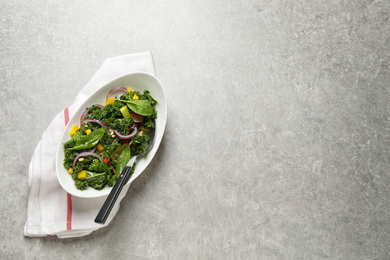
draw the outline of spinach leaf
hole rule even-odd
[[[85,135],[79,136],[75,142],[73,147],[69,148],[69,150],[79,150],[91,148],[98,144],[98,143],[103,136],[105,131],[105,129],[103,128],[99,128],[99,129],[92,131],[89,135]]]
[[[134,112],[140,115],[147,116],[149,116],[153,114],[154,112],[154,108],[150,103],[150,101],[146,100],[120,100],[123,102],[127,103],[128,107]]]
[[[119,177],[119,176],[129,161],[131,157],[131,153],[129,145],[123,145],[120,151],[117,159],[116,170],[116,176]]]

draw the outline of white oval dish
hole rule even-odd
[[[90,187],[85,190],[81,190],[77,189],[71,176],[63,165],[64,157],[64,149],[63,144],[71,138],[69,132],[73,126],[80,124],[80,116],[86,108],[94,104],[100,104],[104,105],[106,96],[110,90],[116,87],[131,87],[132,89],[143,93],[144,90],[149,90],[153,98],[157,100],[158,102],[156,106],[157,114],[157,118],[155,124],[156,128],[154,144],[151,150],[145,155],[138,157],[135,169],[125,186],[129,185],[135,179],[142,173],[151,161],[156,153],[161,142],[165,129],[167,118],[167,102],[163,86],[157,78],[150,74],[141,72],[127,74],[117,78],[96,90],[80,107],[69,121],[63,133],[57,150],[56,161],[56,170],[58,180],[63,189],[73,196],[84,198],[96,198],[108,195],[112,188],[107,186],[106,186],[101,190],[96,190]]]

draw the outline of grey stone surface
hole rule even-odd
[[[390,259],[390,181],[389,177],[390,131],[390,2],[385,0],[360,1],[352,0],[328,1],[286,0],[147,1],[38,1],[3,1],[0,5],[0,81],[0,131],[1,259],[149,259]],[[55,237],[25,238],[23,232],[27,206],[27,169],[34,149],[53,117],[69,104],[107,57],[152,50],[158,76],[165,86],[169,110],[166,134],[155,160],[129,190],[114,221],[109,226],[83,238],[61,240]]]

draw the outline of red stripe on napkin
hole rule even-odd
[[[68,192],[67,194],[67,213],[66,224],[66,228],[67,230],[71,230],[72,228],[72,199],[70,194]],[[67,125],[69,121],[69,111],[67,107],[64,111],[65,119],[65,125]]]
[[[70,194],[68,192],[67,195],[67,230],[71,230],[72,228],[72,199]]]

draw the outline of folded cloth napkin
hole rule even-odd
[[[78,94],[73,104],[66,108],[55,117],[43,134],[33,154],[29,167],[29,176],[28,181],[29,191],[27,219],[24,228],[24,236],[38,237],[51,235],[55,235],[60,238],[65,238],[85,236],[96,230],[109,224],[119,209],[120,201],[127,192],[128,186],[123,188],[122,192],[111,212],[105,224],[96,224],[94,220],[106,197],[94,199],[85,199],[72,196],[62,189],[56,177],[56,151],[65,127],[69,120],[86,99],[100,87],[120,76],[126,74],[133,72],[145,72],[155,75],[154,65],[152,55],[150,52],[131,54],[110,58],[105,61],[92,78]]]

